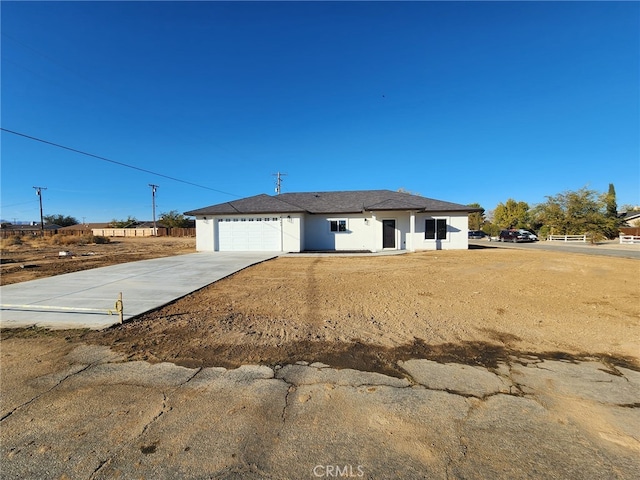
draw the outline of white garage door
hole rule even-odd
[[[280,219],[275,217],[245,217],[243,218],[228,218],[218,219],[218,229],[219,251],[281,251],[281,226]]]

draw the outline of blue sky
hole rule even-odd
[[[276,171],[285,172],[282,192],[401,188],[433,198],[466,204],[478,201],[487,211],[509,198],[534,204],[545,201],[545,196],[585,187],[604,192],[614,183],[619,204],[640,204],[640,2],[15,2],[1,1],[2,64],[1,127],[134,167],[138,170],[59,148],[2,131],[1,217],[6,220],[39,220],[39,207],[33,186],[43,186],[44,214],[63,214],[93,223],[132,216],[144,221],[152,218],[151,183],[159,185],[156,199],[157,213],[189,210],[261,193],[274,194]]]

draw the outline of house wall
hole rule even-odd
[[[302,251],[304,242],[303,229],[303,218],[301,214],[293,214],[289,215],[281,215],[282,233],[282,251],[287,252],[298,252]]]
[[[408,212],[398,211],[381,211],[372,213],[372,225],[374,225],[374,246],[373,251],[380,251],[384,250],[383,245],[383,224],[384,220],[395,220],[396,236],[395,240],[396,244],[395,250],[404,250],[408,249],[408,238],[410,226],[410,216]]]
[[[402,211],[380,211],[361,214],[337,215],[306,215],[304,219],[304,239],[302,247],[305,250],[358,250],[379,251],[383,250],[383,220],[394,220],[396,229],[395,249],[402,250],[427,250],[468,249],[468,218],[466,214],[446,212],[435,214],[415,213],[414,218],[414,234],[410,234],[411,224],[411,213]],[[447,223],[447,238],[441,240],[425,239],[425,222],[426,218],[437,219],[445,219]],[[347,227],[345,232],[330,232],[330,220],[346,220]]]
[[[362,214],[328,215],[321,215],[307,214],[304,218],[304,250],[372,250],[374,246],[373,241],[373,227],[370,214],[364,217]],[[331,220],[346,220],[346,231],[342,232],[333,232],[330,230]]]
[[[196,217],[196,251],[214,251],[217,245],[214,245],[215,233],[215,225],[217,223],[213,217]]]
[[[422,250],[437,250],[464,249],[468,249],[468,215],[457,212],[444,212],[431,214],[420,213],[415,215],[415,232],[412,239],[413,243],[413,249],[417,251]],[[447,223],[447,238],[442,240],[425,239],[425,222],[427,218],[432,219],[446,219]]]

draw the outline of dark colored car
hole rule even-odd
[[[528,242],[532,241],[529,235],[517,230],[502,230],[499,236],[499,240],[503,242]]]
[[[486,235],[483,231],[479,230],[469,230],[468,233],[468,238],[471,239],[481,239],[485,237]]]

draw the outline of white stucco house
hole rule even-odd
[[[196,250],[201,251],[267,251],[290,252],[313,251],[358,251],[405,250],[468,249],[468,214],[479,210],[468,206],[427,198],[421,196],[387,190],[366,190],[360,191],[286,193],[274,196],[263,194],[184,212],[196,218]]]

